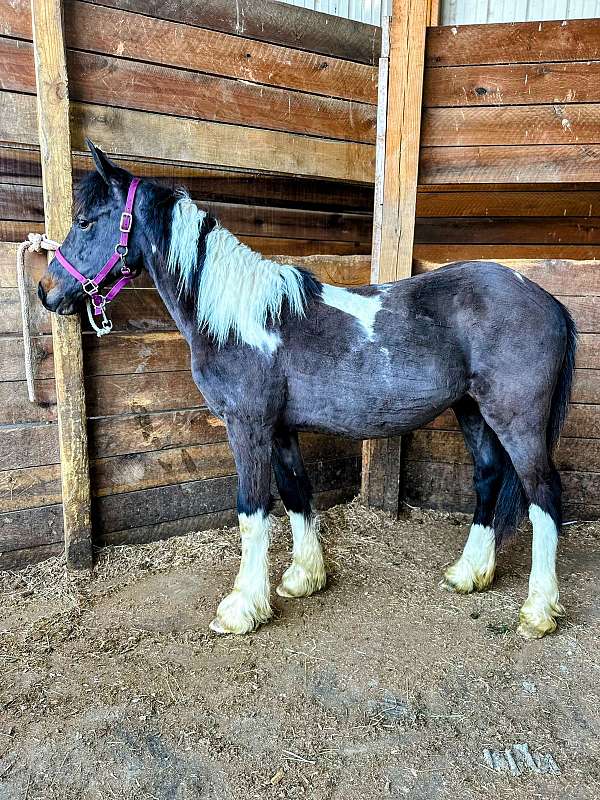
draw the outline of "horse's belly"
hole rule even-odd
[[[286,408],[286,419],[291,426],[301,429],[324,431],[359,438],[375,438],[408,432],[432,420],[464,394],[464,387],[452,381],[439,383],[413,382],[398,380],[388,382],[377,380],[377,376],[357,376],[350,380],[330,379],[323,383],[310,376],[297,376],[288,383],[289,392]]]

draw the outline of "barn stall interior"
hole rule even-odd
[[[581,333],[573,402],[558,454],[568,520],[598,519],[599,300],[598,245],[600,20],[428,28],[434,10],[425,2],[399,3],[382,46],[380,29],[271,2],[143,3],[139,0],[74,1],[63,4],[68,94],[62,93],[60,3],[0,1],[2,115],[0,119],[2,351],[0,568],[22,567],[64,552],[73,566],[89,563],[89,545],[133,545],[234,523],[235,475],[223,428],[202,404],[188,370],[189,355],[153,288],[138,282],[113,305],[114,333],[102,339],[31,304],[36,403],[28,401],[15,261],[17,245],[31,230],[59,239],[70,225],[66,187],[92,165],[83,145],[87,135],[135,174],[185,186],[243,240],[265,253],[307,265],[326,281],[346,285],[391,280],[466,258],[503,260],[560,297],[575,315]],[[517,645],[511,635],[514,611],[528,568],[528,552],[517,547],[500,590],[455,603],[434,596],[441,565],[454,559],[464,539],[453,512],[472,511],[471,465],[451,413],[409,436],[363,446],[337,439],[307,435],[304,446],[322,508],[348,501],[361,489],[370,506],[391,512],[391,518],[341,504],[323,521],[333,574],[330,591],[233,648],[197,632],[237,559],[237,544],[225,534],[193,535],[139,548],[100,549],[96,582],[81,584],[54,559],[6,577],[5,642],[16,690],[5,687],[11,723],[0,769],[10,797],[96,797],[141,797],[234,796],[347,797],[448,795],[529,799],[542,779],[545,797],[593,796],[600,771],[597,747],[597,682],[590,667],[597,651],[597,526],[578,527],[567,554],[569,626],[553,644]],[[26,275],[31,295],[45,266],[45,254],[26,254]],[[392,522],[403,503],[448,513],[415,512],[407,521]],[[206,711],[200,722],[193,709],[199,697]],[[69,164],[60,181],[53,166]]]
[[[266,254],[304,263],[327,282],[349,285],[369,282],[378,83],[378,70],[389,68],[378,28],[274,3],[245,6],[243,36],[232,3],[182,4],[175,12],[132,2],[94,3],[73,1],[64,8],[73,179],[91,167],[83,142],[87,135],[135,174],[184,185],[244,241]],[[520,259],[519,269],[564,300],[575,315],[581,335],[574,402],[559,454],[569,516],[598,517],[598,270],[593,262],[598,246],[598,21],[579,21],[429,28],[424,54],[424,82],[417,62],[409,92],[423,99],[420,137],[421,102],[406,105],[413,117],[402,132],[405,171],[398,182],[400,137],[381,152],[377,208],[387,231],[403,229],[402,256],[394,256],[394,233],[385,235],[381,265],[378,250],[372,279],[390,280],[456,260],[477,258]],[[191,379],[187,349],[153,288],[137,283],[114,304],[114,334],[102,340],[84,331],[82,372],[86,407],[75,411],[88,434],[90,478],[83,467],[70,490],[80,503],[92,502],[94,544],[141,542],[234,521],[235,476],[223,426],[206,410]],[[28,0],[1,4],[2,91],[1,230],[2,238],[3,349],[0,498],[3,519],[0,563],[8,568],[61,552],[64,535],[56,396],[49,315],[32,299],[31,321],[38,404],[28,401],[25,381],[21,313],[14,266],[16,245],[28,232],[45,230],[38,124],[51,114],[50,101],[41,102],[38,120],[31,9]],[[470,464],[451,412],[403,441],[376,445],[388,455],[370,469],[370,446],[366,445],[363,489],[372,504],[396,512],[399,502],[450,510],[468,510],[472,503]],[[321,507],[350,499],[360,488],[360,449],[356,443],[313,435],[304,440]],[[27,277],[31,294],[43,269],[45,255],[27,255]],[[390,116],[396,124],[401,81],[390,75]],[[387,91],[380,94],[380,142],[384,142]]]

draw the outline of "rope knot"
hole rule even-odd
[[[34,252],[38,253],[43,250],[50,251],[54,251],[59,248],[59,244],[53,240],[49,239],[45,233],[42,234],[38,233],[28,233],[28,241],[27,248],[28,252]]]

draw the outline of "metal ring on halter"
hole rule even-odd
[[[116,253],[122,258],[120,259],[124,259],[128,253],[128,247],[125,245],[119,243],[115,247],[115,253]]]

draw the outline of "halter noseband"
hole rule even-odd
[[[121,215],[119,227],[120,233],[119,241],[115,246],[113,254],[93,279],[88,278],[79,272],[65,257],[58,248],[55,253],[55,257],[62,267],[81,283],[83,290],[87,296],[87,309],[90,322],[98,337],[105,335],[112,330],[112,323],[106,316],[105,308],[128,283],[135,277],[127,265],[125,259],[128,252],[128,242],[133,220],[133,208],[136,191],[140,182],[139,178],[134,178],[130,184],[124,209]],[[105,295],[100,294],[100,286],[106,277],[120,260],[121,264],[121,276]],[[102,327],[98,327],[92,317],[102,316]]]

